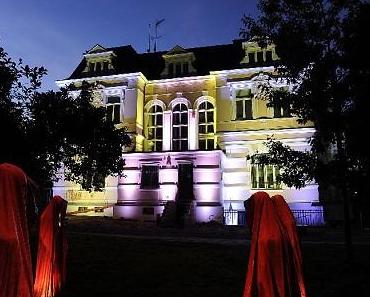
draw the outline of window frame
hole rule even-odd
[[[278,165],[265,164],[261,164],[255,163],[252,162],[251,167],[251,189],[256,189],[256,190],[260,189],[269,190],[278,190],[282,189],[282,183],[278,181],[278,177],[280,174],[280,169]],[[272,182],[268,180],[272,175]],[[269,174],[269,169],[272,170]],[[262,172],[262,177],[261,175]]]
[[[151,163],[149,164],[142,164],[141,167],[140,185],[140,189],[156,189],[160,188],[159,175],[159,164]],[[149,170],[145,171],[145,167],[146,168],[149,167],[155,168],[154,172],[154,181],[153,183],[149,182],[151,181],[151,178],[144,175],[149,172],[151,172]]]
[[[210,100],[205,100],[198,105],[198,136],[199,134],[198,143],[198,148],[201,150],[213,150],[215,147],[215,106]],[[201,131],[201,127],[204,127],[204,131]],[[205,105],[204,107],[201,105]],[[204,141],[204,146],[203,144]]]
[[[111,123],[117,124],[121,123],[123,119],[123,117],[121,113],[121,107],[122,101],[120,96],[108,96],[106,99],[105,107],[106,109],[106,114],[107,120],[113,122]],[[108,100],[113,98],[119,98],[119,102],[108,102],[110,101]],[[119,118],[117,120],[116,116],[115,118],[116,114],[118,108],[118,114]],[[112,111],[109,113],[108,111],[110,106],[111,108],[112,106]],[[110,117],[109,115],[110,113]]]
[[[152,152],[153,151],[162,151],[163,149],[163,112],[164,112],[163,108],[160,104],[156,103],[152,105],[151,105],[146,113],[148,121],[146,126],[147,132],[147,139],[153,142]],[[162,136],[158,137],[159,134],[157,133],[160,128],[162,131],[161,135]],[[150,137],[150,130],[154,130],[153,137]],[[158,124],[158,121],[159,115],[162,119],[160,124]],[[153,121],[151,121],[151,117],[153,117]],[[153,113],[151,110],[154,108]],[[157,111],[159,107],[160,111]]]
[[[235,99],[235,120],[253,120],[253,95],[251,89],[247,88],[242,88],[244,89],[238,89],[236,90]],[[244,91],[245,90],[249,90],[249,96],[238,96],[238,92]],[[238,104],[242,103],[242,117],[238,116]],[[248,112],[247,114],[247,101],[250,108],[250,113]]]
[[[189,139],[188,132],[189,134],[188,125],[188,107],[186,103],[182,102],[177,102],[172,108],[172,150],[180,151],[184,151],[188,150],[189,144]],[[178,133],[175,139],[175,130]],[[183,133],[185,129],[187,131],[184,133]]]
[[[282,103],[282,99],[280,97],[279,100],[274,103],[273,108],[273,113],[274,113],[273,117],[276,118],[285,118],[292,117],[290,110],[290,108],[284,108]],[[287,88],[288,87],[282,87],[279,89],[283,90]]]

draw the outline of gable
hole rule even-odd
[[[105,52],[107,49],[102,46],[98,44],[96,44],[96,45],[86,52],[86,54],[91,54]]]
[[[174,55],[187,53],[187,51],[182,47],[178,45],[176,45],[176,46],[171,49],[171,50],[166,53],[166,55]]]

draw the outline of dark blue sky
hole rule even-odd
[[[0,44],[14,58],[23,58],[25,62],[31,65],[44,65],[50,73],[44,80],[44,89],[56,88],[53,81],[68,77],[82,58],[82,53],[97,43],[107,47],[131,44],[139,52],[146,51],[148,40],[148,24],[153,22],[157,19],[165,18],[165,22],[160,27],[159,34],[164,36],[159,40],[158,50],[167,50],[178,44],[184,47],[191,47],[229,43],[238,36],[243,13],[256,15],[256,0],[189,0],[185,1],[171,0],[65,0],[61,1],[49,0],[1,0],[0,9]]]

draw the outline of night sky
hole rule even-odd
[[[0,45],[14,58],[23,58],[25,62],[31,65],[44,65],[48,70],[48,75],[44,80],[43,89],[57,89],[53,81],[68,77],[80,61],[83,53],[97,43],[107,47],[131,44],[140,53],[146,51],[148,44],[148,25],[160,19],[165,18],[159,29],[159,35],[163,35],[158,44],[158,50],[168,50],[177,44],[184,47],[192,47],[230,43],[234,39],[238,38],[243,13],[257,15],[256,0],[189,0],[185,1],[167,0],[138,0],[134,1],[122,0],[66,0],[62,1],[48,0],[1,0],[0,9]]]

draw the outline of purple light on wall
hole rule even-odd
[[[195,186],[194,189],[195,199],[196,197],[197,202],[209,202],[216,203],[220,202],[221,196],[221,190],[219,185],[210,185],[202,184],[204,185]]]

